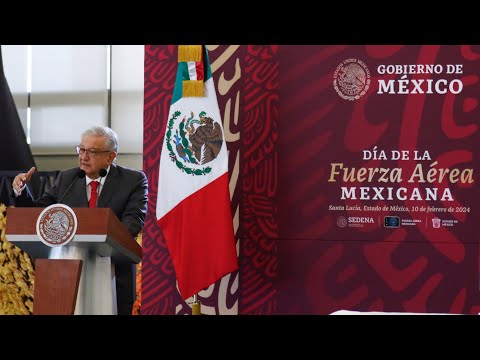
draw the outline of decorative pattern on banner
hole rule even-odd
[[[276,197],[277,193],[278,166],[277,147],[279,115],[278,111],[279,69],[277,54],[278,46],[248,46],[248,52],[245,58],[244,93],[244,117],[242,143],[242,183],[241,224],[240,291],[240,314],[275,314],[277,309],[275,282],[278,270],[277,245],[278,230]]]
[[[169,255],[162,232],[157,223],[155,215],[156,210],[158,179],[158,172],[161,144],[163,138],[175,80],[176,66],[176,46],[151,46],[145,46],[144,103],[144,163],[143,167],[149,182],[149,199],[147,215],[143,231],[142,246],[143,255],[142,260],[142,301],[140,311],[142,315],[154,315],[175,314],[175,306],[181,302],[181,298],[175,286],[175,275],[172,262]]]

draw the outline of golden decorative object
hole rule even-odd
[[[6,216],[7,208],[4,204],[0,204],[0,315],[31,315],[33,312],[33,301],[35,272],[33,266],[32,261],[28,254],[16,246],[7,241],[5,237],[5,229],[7,218]]]
[[[136,298],[133,306],[132,315],[140,315],[141,313],[141,262],[136,265],[137,268],[136,273]],[[142,245],[142,233],[139,233],[136,239],[140,246]]]

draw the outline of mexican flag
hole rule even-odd
[[[178,47],[178,68],[160,160],[156,216],[165,238],[173,263],[181,296],[184,300],[206,288],[227,274],[238,269],[237,256],[230,202],[228,170],[228,155],[207,49],[203,46],[186,45]]]

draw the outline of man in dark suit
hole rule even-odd
[[[110,127],[96,126],[88,129],[82,133],[80,144],[75,148],[79,158],[79,167],[68,169],[60,172],[53,186],[35,201],[26,185],[35,171],[35,166],[26,173],[21,173],[16,176],[12,183],[15,195],[15,206],[25,206],[46,207],[53,204],[60,203],[73,207],[108,207],[113,211],[134,237],[142,230],[147,210],[148,190],[148,184],[146,176],[143,172],[113,164],[118,152],[118,136]],[[135,264],[116,264],[115,269],[118,315],[131,314],[135,296]]]

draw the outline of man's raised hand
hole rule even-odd
[[[17,193],[21,193],[23,190],[25,186],[30,180],[36,169],[35,167],[31,167],[29,171],[26,173],[21,173],[16,176],[13,181],[13,186]]]

